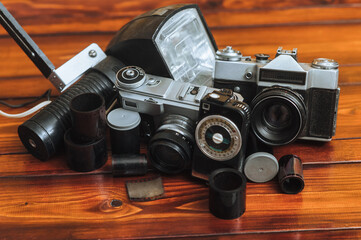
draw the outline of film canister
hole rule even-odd
[[[135,176],[144,175],[147,173],[148,165],[147,159],[145,155],[143,154],[113,154],[112,157],[112,165],[113,177],[130,176]]]
[[[245,212],[246,204],[246,183],[247,181],[244,175],[240,172],[234,169],[228,168],[216,169],[218,170],[213,171],[209,177],[209,209],[212,214],[217,217],[223,219],[234,219],[239,217]]]
[[[127,153],[140,154],[140,146],[139,125],[141,121],[141,118],[138,112],[131,111],[120,108],[118,108],[111,111],[107,116],[107,123],[110,128],[111,148],[113,154],[123,154]]]
[[[105,136],[92,142],[86,144],[82,143],[77,143],[72,140],[71,133],[72,129],[68,129],[64,136],[64,140],[66,149],[67,161],[68,165],[72,170],[81,172],[85,172],[92,171],[101,167],[106,163],[107,159],[107,149],[106,140]]]
[[[105,111],[105,103],[104,99],[101,95],[94,93],[84,93],[75,97],[71,100],[69,105],[71,113],[72,119],[72,128],[71,135],[72,141],[79,143],[83,143],[88,144],[89,142],[93,142],[104,137],[106,128]]]
[[[282,157],[281,157],[279,161],[279,165],[280,167],[278,175],[279,184],[281,189],[284,193],[292,194],[296,194],[302,191],[304,188],[305,183],[304,182],[303,171],[303,167],[301,159],[298,156],[294,155],[286,155]]]
[[[279,165],[277,160],[273,153],[272,147],[265,144],[259,140],[257,138],[253,133],[250,133],[247,145],[246,157],[245,162],[244,169],[244,173],[249,180],[253,182],[259,183],[263,183],[272,180],[277,174],[279,169]]]

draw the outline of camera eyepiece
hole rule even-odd
[[[170,174],[178,173],[190,167],[191,160],[192,148],[194,141],[193,133],[196,125],[188,118],[180,115],[169,115],[163,119],[161,124],[152,138],[149,143],[149,152],[152,165],[157,169],[162,172]]]
[[[275,86],[270,88],[265,89],[255,96],[251,103],[252,113],[251,126],[256,136],[262,141],[267,144],[275,146],[288,144],[296,139],[303,130],[306,120],[306,106],[301,95],[287,88]]]

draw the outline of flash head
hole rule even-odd
[[[200,85],[210,85],[213,76],[215,60],[215,54],[217,47],[214,39],[208,27],[198,6],[193,4],[178,4],[156,9],[143,14],[135,18],[119,30],[107,47],[106,53],[122,60],[127,65],[135,65],[144,69],[147,73],[160,76],[172,78],[177,81],[190,82]]]

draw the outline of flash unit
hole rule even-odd
[[[217,47],[214,39],[208,27],[198,6],[193,4],[189,5],[180,4],[165,7],[150,11],[137,17],[121,28],[109,44],[106,51],[110,55],[120,58],[127,65],[134,65],[139,66],[144,69],[147,73],[165,77],[170,77],[177,81],[188,82],[200,85],[211,85],[214,70],[215,60],[215,54]]]

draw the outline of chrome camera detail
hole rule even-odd
[[[144,70],[136,66],[128,66],[118,71],[117,78],[115,86],[119,91],[122,107],[125,109],[135,111],[153,116],[160,116],[165,113],[170,114],[180,114],[191,119],[193,121],[197,121],[200,101],[207,94],[212,92],[217,89],[205,86],[196,85],[179,81],[174,81],[173,79],[156,76],[144,73]],[[129,77],[129,73],[133,73],[131,77]]]

